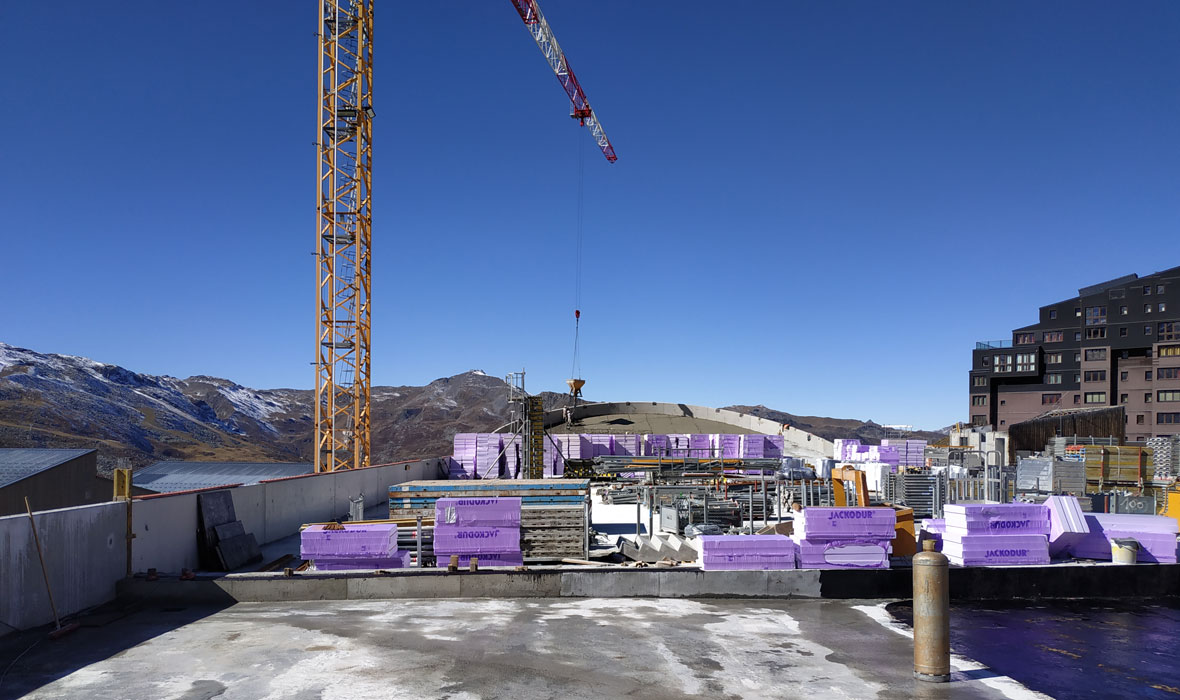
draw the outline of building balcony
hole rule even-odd
[[[1014,347],[1011,340],[993,340],[989,341],[977,341],[975,348],[977,350],[1002,349],[1009,349]]]

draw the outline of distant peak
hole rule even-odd
[[[478,369],[473,369],[467,373],[479,376],[489,376],[483,371]]]

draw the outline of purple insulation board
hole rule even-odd
[[[766,451],[766,436],[755,434],[741,436],[741,457],[749,459],[759,459],[764,458]]]
[[[644,456],[665,456],[669,455],[669,443],[667,435],[659,434],[649,434],[645,436],[644,445]]]
[[[772,435],[766,436],[767,441],[764,458],[780,458],[784,456],[784,445],[785,443],[783,435]]]
[[[891,551],[891,544],[889,540],[876,540],[810,541],[805,539],[799,542],[799,567],[825,569],[865,568],[884,569],[889,568],[889,555]]]
[[[500,461],[499,457],[502,445],[502,436],[498,434],[481,433],[476,435],[477,445],[474,472],[476,477],[486,477],[493,478],[500,473]]]
[[[522,554],[518,552],[512,553],[459,554],[459,566],[467,569],[473,556],[479,559],[477,563],[479,567],[501,567],[510,566],[515,567],[524,565]],[[439,566],[449,565],[449,561],[440,561]]]
[[[1014,535],[967,535],[957,540],[951,539],[949,534],[944,536],[942,551],[955,566],[988,566],[1048,564],[1050,561],[1047,536],[1034,534]]]
[[[719,443],[718,446],[721,457],[725,459],[735,459],[741,457],[740,448],[741,436],[734,434],[722,434],[718,436]]]
[[[397,549],[397,524],[382,524],[345,525],[345,530],[324,530],[322,525],[310,525],[302,531],[300,553],[302,558],[315,560],[322,557],[335,558],[354,558],[358,557],[389,558]]]
[[[396,550],[393,556],[382,558],[314,558],[315,570],[327,571],[342,570],[391,569],[409,568],[411,564],[411,553],[407,550]]]
[[[1011,504],[947,504],[944,508],[946,533],[957,532],[975,535],[980,534],[1027,534],[1048,535],[1050,531],[1049,509],[1043,505],[1035,504],[1015,503]]]
[[[669,456],[679,458],[685,458],[690,456],[690,434],[667,434]]]
[[[796,544],[788,537],[784,535],[704,535],[699,537],[702,556],[738,554],[763,555],[789,555],[793,556],[796,550]]]
[[[804,538],[814,541],[828,539],[856,539],[875,538],[891,540],[895,537],[896,511],[891,508],[839,508],[809,507],[794,516],[795,533],[794,537],[797,541]]]
[[[614,435],[613,448],[613,454],[621,456],[641,456],[640,436],[635,434]]]
[[[592,452],[588,457],[605,456],[611,456],[613,447],[613,436],[609,435],[591,434],[583,434],[581,437],[585,439],[590,445]]]
[[[796,555],[792,553],[788,555],[771,556],[737,555],[716,555],[704,558],[700,562],[702,570],[707,571],[734,570],[788,570],[796,568]]]
[[[1069,549],[1075,557],[1108,560],[1112,558],[1111,539],[1129,538],[1137,540],[1140,546],[1137,561],[1148,563],[1175,563],[1177,559],[1177,520],[1164,516],[1124,514],[1086,514],[1085,519],[1090,532]]]
[[[434,552],[439,555],[498,553],[520,553],[520,528],[494,527],[462,527],[436,524],[434,531]]]
[[[712,437],[707,434],[690,434],[689,439],[690,457],[701,459],[709,458],[714,454]]]
[[[435,501],[435,525],[467,527],[496,527],[519,528],[521,520],[521,497],[505,497],[501,498],[440,498]]]
[[[1085,515],[1076,497],[1070,496],[1051,496],[1044,502],[1050,514],[1049,550],[1051,557],[1069,553],[1072,547],[1081,542],[1090,531],[1085,519]]]

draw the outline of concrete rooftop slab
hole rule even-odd
[[[908,640],[851,603],[840,601],[764,601],[613,599],[492,599],[243,603],[203,616],[198,612],[144,610],[103,627],[85,628],[59,642],[43,642],[15,666],[0,694],[29,692],[29,698],[361,698],[610,698],[795,698],[805,696],[832,698],[1005,698],[989,673],[957,674],[953,683],[932,686],[911,679],[912,649]]]

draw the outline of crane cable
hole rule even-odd
[[[582,271],[583,225],[584,197],[584,144],[585,140],[580,130],[575,130],[578,142],[578,167],[576,207],[574,296],[575,306],[575,334],[571,378],[576,379],[581,379],[581,371],[579,345]]]

